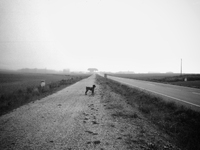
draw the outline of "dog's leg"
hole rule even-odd
[[[87,95],[88,89],[86,87],[85,95]]]

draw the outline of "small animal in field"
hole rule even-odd
[[[94,88],[97,86],[93,85],[92,87],[86,87],[85,95],[87,95],[87,92],[90,91],[91,91],[93,95],[94,93]]]

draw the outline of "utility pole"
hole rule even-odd
[[[181,61],[181,70],[180,74],[182,77],[182,58]]]

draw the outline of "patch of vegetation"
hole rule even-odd
[[[185,74],[181,76],[178,76],[166,77],[159,79],[154,79],[155,81],[166,82],[171,82],[184,81],[185,78],[187,78],[187,81],[199,81],[200,79],[200,75],[197,75],[193,74],[195,75],[191,74]]]
[[[111,115],[114,117],[118,117],[125,118],[125,119],[132,118],[133,119],[138,118],[138,115],[136,113],[132,114],[128,114],[123,112],[117,112]]]
[[[79,75],[81,76],[75,75],[77,76],[70,76],[70,78],[66,79],[62,79],[62,80],[46,84],[46,86],[45,87],[41,87],[37,82],[37,86],[33,85],[30,85],[30,87],[27,83],[26,87],[20,88],[20,87],[16,90],[9,92],[9,93],[7,92],[0,95],[0,116],[11,111],[12,110],[30,102],[33,101],[40,99],[60,90],[83,79],[89,76],[90,75]]]
[[[108,104],[110,105],[106,106],[106,109],[115,109],[122,110],[124,108],[120,105],[116,104]]]
[[[162,130],[175,139],[175,140],[179,146],[183,149],[192,150],[196,149],[200,149],[200,144],[198,140],[200,139],[200,113],[182,106],[176,105],[175,103],[171,102],[167,102],[159,98],[146,93],[138,89],[129,87],[112,80],[104,78],[100,76],[97,76],[97,80],[101,80],[103,85],[104,84],[108,85],[113,91],[124,96],[128,104],[139,109],[139,111],[143,113],[145,117],[149,119],[150,121],[156,125]],[[117,115],[124,116],[124,114],[123,114],[119,114]]]

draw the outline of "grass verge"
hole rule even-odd
[[[168,134],[176,140],[177,145],[183,149],[192,150],[196,149],[200,149],[200,145],[199,141],[200,137],[200,113],[176,104],[172,102],[167,102],[163,100],[160,98],[153,96],[135,88],[131,88],[127,86],[114,81],[109,79],[104,78],[100,76],[97,76],[97,80],[102,80],[104,84],[108,85],[113,91],[125,97],[127,101],[127,103],[134,107],[138,108],[140,112],[142,112],[145,117],[160,128],[160,129]]]
[[[9,112],[19,107],[32,101],[34,101],[43,98],[56,92],[62,89],[79,81],[89,76],[78,76],[70,78],[71,79],[63,80],[47,84],[45,87],[35,86],[28,86],[24,89],[19,89],[10,93],[2,94],[0,97],[0,116]]]

